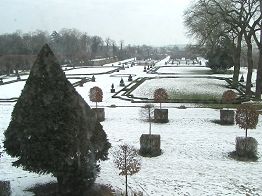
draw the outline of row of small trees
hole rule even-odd
[[[234,124],[234,120],[235,120],[237,125],[242,129],[245,129],[245,137],[237,137],[236,140],[236,150],[233,154],[234,156],[235,154],[237,158],[242,158],[257,159],[257,141],[254,139],[256,138],[248,137],[248,129],[255,129],[258,122],[258,118],[259,114],[256,109],[256,107],[251,104],[246,103],[239,105],[236,110],[236,115],[233,110],[220,110],[220,120],[221,124]],[[222,99],[222,103],[231,104],[235,102],[237,97],[236,93],[232,90],[228,90],[223,93]]]

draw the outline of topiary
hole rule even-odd
[[[246,131],[246,135],[245,135],[247,138],[247,130],[250,129],[255,129],[258,122],[258,118],[259,114],[254,106],[250,104],[242,104],[237,108],[236,113],[235,120],[236,118],[236,124],[238,124],[241,129],[245,129]]]
[[[90,101],[95,102],[96,102],[96,109],[97,107],[97,102],[102,102],[103,97],[103,93],[102,89],[96,86],[94,88],[93,86],[90,90],[89,95]]]
[[[161,108],[161,103],[162,103],[168,100],[168,95],[165,89],[161,88],[159,88],[155,90],[154,93],[154,101],[158,103],[160,103],[160,110]]]
[[[232,90],[228,90],[224,92],[222,96],[222,103],[232,103],[236,100],[237,96],[237,94]]]

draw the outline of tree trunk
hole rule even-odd
[[[257,72],[256,85],[256,91],[255,95],[256,99],[261,99],[262,85],[262,29],[261,27],[260,34],[260,42],[258,46],[259,50],[259,60],[257,68]],[[262,0],[260,0],[260,15],[262,15]],[[262,20],[260,25],[262,26]]]
[[[151,136],[151,112],[149,108],[149,133]]]
[[[260,49],[259,56],[259,60],[257,68],[257,72],[256,85],[256,93],[255,95],[256,99],[261,99],[262,85],[262,46],[260,46],[259,51]],[[262,42],[262,33],[261,31],[261,35],[260,37],[261,41],[259,42]]]
[[[128,196],[128,192],[127,191],[128,191],[127,184],[128,183],[127,180],[127,148],[125,151],[125,174],[126,188],[125,186],[126,189],[126,196]]]
[[[243,33],[241,31],[238,36],[236,49],[234,57],[234,64],[235,62],[234,69],[233,80],[232,87],[235,88],[237,87],[238,83],[239,76],[240,70],[240,65],[241,49],[241,45]]]
[[[246,37],[247,49],[247,56],[248,66],[248,70],[246,84],[246,97],[251,98],[252,94],[251,89],[251,84],[252,76],[253,66],[252,49],[251,37],[249,36],[244,36]]]

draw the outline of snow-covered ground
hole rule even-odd
[[[210,74],[213,72],[209,69],[211,68],[203,67],[190,67],[190,70],[188,65],[183,67],[179,66],[173,66],[171,67],[161,67],[155,72],[161,74],[165,74],[186,75],[205,75]]]
[[[240,162],[230,159],[226,154],[234,150],[235,137],[240,136],[244,136],[244,130],[239,129],[237,125],[229,126],[222,126],[214,123],[213,120],[219,120],[219,110],[200,108],[192,108],[182,109],[172,108],[180,104],[166,103],[162,106],[169,109],[169,123],[163,124],[152,124],[152,133],[161,134],[161,148],[163,152],[161,156],[153,158],[142,158],[142,166],[141,171],[133,176],[129,177],[129,185],[132,190],[144,192],[144,195],[162,196],[188,195],[192,196],[213,195],[230,195],[234,196],[251,195],[262,195],[262,162],[261,158],[256,162],[251,163],[245,162]],[[111,84],[114,83],[116,92],[122,89],[119,85],[121,77],[117,74],[135,74],[134,79],[138,77],[154,77],[154,75],[143,72],[143,66],[134,66],[116,73],[101,75],[96,75],[96,82],[91,82],[85,83],[83,87],[77,87],[76,89],[92,108],[95,104],[89,101],[88,95],[90,87],[97,86],[102,88],[104,95],[103,102],[97,105],[105,107],[106,119],[102,124],[112,145],[109,156],[110,159],[101,163],[101,171],[99,176],[96,181],[99,183],[112,185],[116,189],[124,189],[124,177],[118,175],[119,171],[114,166],[111,154],[118,145],[126,143],[139,148],[139,139],[142,133],[148,133],[148,123],[142,120],[140,114],[140,104],[112,98],[110,92]],[[11,167],[11,164],[14,159],[4,153],[0,160],[0,180],[8,180],[11,182],[12,194],[16,196],[33,195],[23,190],[32,186],[38,183],[45,183],[56,179],[49,175],[39,175],[25,171],[20,168]],[[4,140],[4,131],[9,124],[14,103],[0,103],[0,141]],[[4,96],[8,98],[14,95],[18,95],[22,87],[22,82],[16,82],[12,88],[7,85],[2,85],[0,91],[0,98]],[[259,144],[258,149],[259,156],[262,156],[262,119],[260,115],[257,130],[249,130],[249,135],[256,138]],[[164,66],[164,63],[169,59],[167,58],[157,64],[157,66]],[[129,84],[127,77],[123,77],[126,85]],[[117,108],[106,107],[115,104]],[[159,83],[167,86],[170,82]],[[216,91],[216,87],[209,87],[211,90]],[[185,83],[190,86],[190,80]],[[80,74],[82,69],[78,69]],[[3,87],[8,89],[2,90]]]
[[[113,67],[100,67],[102,68],[92,67],[91,66],[87,68],[87,67],[82,68],[80,67],[79,67],[75,69],[69,70],[65,70],[66,75],[67,74],[72,74],[70,75],[75,74],[99,74],[107,72],[112,71],[117,68]]]
[[[229,89],[225,87],[230,85],[224,80],[209,78],[158,78],[154,79],[149,79],[144,82],[137,88],[131,93],[136,97],[153,99],[154,91],[158,88],[162,88],[166,89],[170,98],[175,99],[185,98],[189,99],[194,98],[194,99],[207,97],[206,95],[212,99],[221,100],[223,93]]]

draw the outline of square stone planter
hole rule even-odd
[[[154,112],[154,122],[159,123],[167,123],[169,121],[168,116],[168,109],[155,109]]]
[[[104,121],[105,119],[105,112],[104,108],[93,108],[91,109],[95,112],[97,120],[100,122]]]
[[[234,124],[235,112],[232,110],[220,110],[220,123],[223,125],[232,125]]]
[[[248,158],[252,158],[257,157],[257,147],[258,143],[256,139],[252,137],[236,137],[236,152],[237,156],[242,157]]]
[[[11,194],[11,190],[10,181],[0,181],[0,196],[10,196]]]
[[[159,156],[161,154],[160,143],[160,135],[152,134],[142,134],[140,138],[140,148],[139,152],[142,156],[151,157]]]

